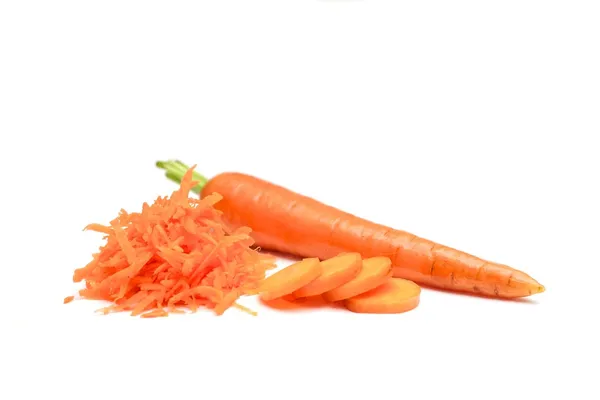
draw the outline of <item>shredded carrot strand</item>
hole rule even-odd
[[[251,315],[256,316],[258,315],[257,312],[250,309],[238,303],[234,303],[233,305],[234,307],[250,314]]]
[[[85,230],[89,230],[96,231],[102,233],[108,234],[108,235],[112,234],[112,229],[109,227],[103,225],[97,224],[89,224],[83,229]]]
[[[150,318],[163,317],[167,317],[168,315],[168,313],[164,310],[159,308],[148,312],[141,315],[142,318]]]

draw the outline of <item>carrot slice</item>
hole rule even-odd
[[[321,267],[319,258],[306,258],[298,262],[292,264],[276,272],[264,280],[259,290],[261,299],[267,301],[282,297],[292,293],[319,277],[321,273]]]
[[[321,263],[322,272],[320,276],[308,284],[293,292],[293,296],[297,298],[319,295],[336,288],[347,283],[356,277],[359,273],[362,267],[362,259],[360,253],[344,253],[323,261]]]
[[[392,265],[391,260],[387,257],[378,256],[369,258],[363,260],[361,270],[355,278],[345,284],[327,292],[323,293],[323,298],[329,302],[333,302],[347,299],[368,291],[375,288],[386,281],[385,280],[392,276]]]
[[[351,298],[344,300],[344,306],[349,310],[358,313],[375,313],[382,314],[401,313],[409,311],[419,306],[421,289],[417,284],[411,281],[399,278],[389,278],[385,282],[374,289]]]

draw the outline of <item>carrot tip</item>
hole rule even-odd
[[[545,292],[546,289],[545,288],[543,285],[539,285],[537,289],[536,293],[540,293]]]

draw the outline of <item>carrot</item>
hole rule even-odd
[[[154,310],[153,310],[141,315],[141,318],[148,318],[167,317],[169,313],[162,309],[156,309]]]
[[[321,268],[319,259],[315,258],[305,258],[286,267],[274,273],[263,281],[258,291],[262,300],[268,301],[288,295],[308,284],[315,279],[321,274]]]
[[[314,296],[319,295],[336,288],[347,283],[356,277],[359,273],[362,267],[362,259],[359,253],[344,253],[321,262],[322,274],[311,282],[292,293],[295,298]]]
[[[392,260],[394,276],[414,281],[419,284],[436,288],[500,298],[512,298],[528,296],[546,291],[543,286],[526,273],[503,264],[496,263],[420,237],[410,233],[364,219],[267,181],[245,174],[234,172],[226,172],[209,179],[195,172],[194,179],[199,182],[191,190],[204,198],[216,192],[224,197],[215,207],[222,211],[226,222],[231,226],[249,226],[252,230],[252,237],[259,248],[307,257],[330,258],[342,252],[359,252],[363,258],[386,256]],[[178,183],[189,167],[179,161],[159,162],[155,165],[166,170],[166,176]]]
[[[344,306],[349,310],[358,313],[383,313],[387,314],[394,313],[401,313],[409,311],[419,306],[421,289],[418,285],[411,281],[398,278],[389,278],[382,284],[371,290],[356,296],[349,298],[344,301]]]
[[[392,273],[392,269],[391,260],[386,257],[372,257],[362,261],[362,266],[360,271],[357,276],[348,282],[327,292],[322,295],[325,300],[332,302],[343,300],[371,290],[385,282],[387,278],[391,277]]]
[[[233,307],[234,307],[251,315],[256,316],[257,314],[256,312],[238,303],[233,303]]]
[[[221,301],[217,303],[214,310],[217,315],[221,315],[234,304],[239,297],[241,295],[236,291],[238,290],[233,290],[225,296],[224,297]]]
[[[213,206],[222,199],[218,193],[198,199],[190,198],[189,191],[195,185],[192,167],[182,177],[180,188],[169,197],[159,197],[151,204],[143,204],[141,212],[130,213],[123,210],[108,225],[90,224],[85,229],[102,233],[106,242],[87,265],[74,270],[73,282],[85,281],[85,287],[78,292],[83,299],[107,300],[113,304],[98,310],[106,314],[111,312],[130,311],[132,316],[146,318],[163,317],[172,312],[179,312],[179,307],[188,307],[193,313],[200,305],[211,309],[218,315],[223,314],[241,296],[253,293],[266,276],[266,271],[275,267],[275,258],[251,248],[254,242],[249,234],[251,230],[245,227],[232,228],[222,219],[222,212]],[[72,295],[64,298],[64,304],[74,299]]]

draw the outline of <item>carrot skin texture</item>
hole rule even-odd
[[[365,258],[385,256],[392,260],[393,276],[410,280],[425,286],[501,298],[512,298],[523,297],[543,292],[545,288],[529,275],[506,265],[495,263],[414,235],[410,233],[364,219],[278,185],[253,176],[236,172],[224,172],[210,179],[199,193],[202,198],[216,191],[224,197],[215,207],[224,212],[224,217],[233,227],[248,226],[254,230],[251,234],[257,245],[263,248],[296,255],[300,257],[317,257],[322,260],[333,257],[342,252],[356,252]]]

